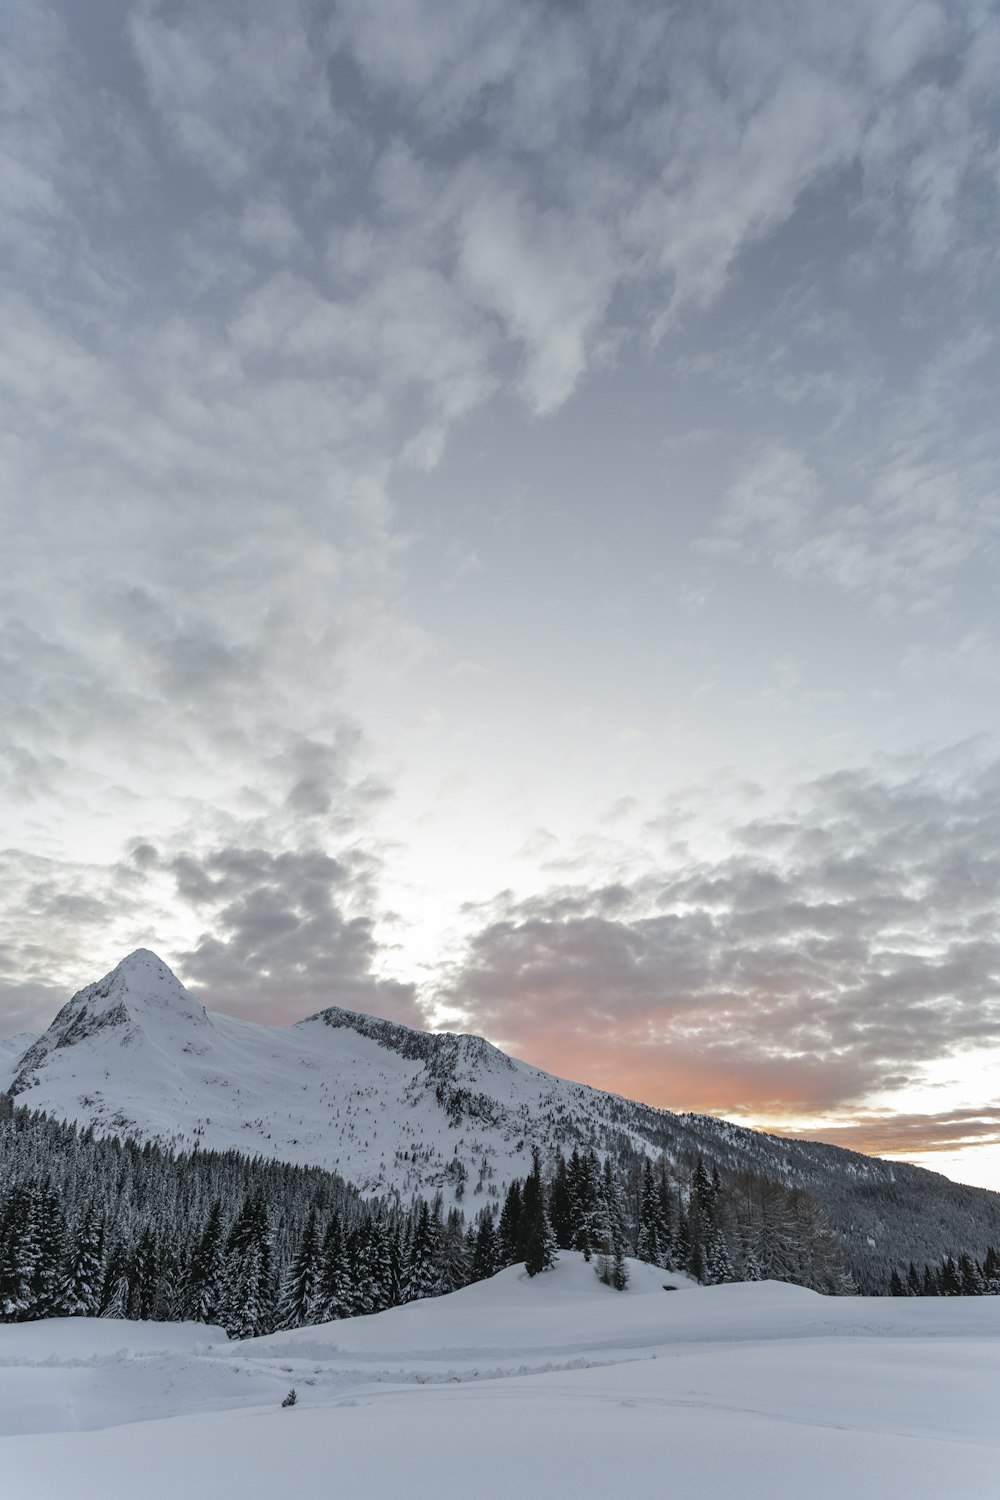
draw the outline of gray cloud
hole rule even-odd
[[[168,863],[180,897],[208,926],[195,947],[177,956],[189,984],[203,989],[212,1007],[276,1024],[289,1023],[332,1004],[373,1012],[417,1026],[423,1022],[414,986],[374,977],[371,969],[379,951],[370,914],[372,873],[369,862],[356,854],[340,861],[316,849],[270,854],[260,849],[227,847],[198,858],[180,854]]]
[[[938,764],[843,772],[809,784],[783,820],[750,822],[736,833],[734,852],[719,861],[681,867],[609,892],[559,889],[525,902],[502,896],[472,939],[446,996],[478,1028],[549,1067],[570,1056],[587,1075],[612,1071],[672,1107],[815,1112],[855,1104],[868,1095],[918,1079],[923,1063],[1000,1040],[1000,764],[982,763],[973,774],[944,758]]]
[[[100,965],[127,950],[132,933],[151,941],[156,929],[156,908],[138,871],[124,865],[100,866],[84,860],[70,861],[12,849],[0,850],[0,881],[5,897],[0,913],[0,1007],[4,1033],[44,1030],[71,993],[100,975]]]

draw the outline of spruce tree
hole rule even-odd
[[[453,1207],[448,1214],[441,1239],[440,1254],[440,1290],[444,1293],[456,1290],[468,1284],[470,1277],[470,1264],[461,1212]]]
[[[558,1246],[564,1249],[573,1249],[575,1228],[574,1203],[574,1195],[571,1188],[569,1169],[561,1151],[557,1156],[549,1196],[549,1214],[553,1232]]]
[[[497,1241],[492,1216],[488,1211],[483,1211],[480,1217],[470,1271],[471,1279],[477,1281],[487,1279],[493,1275],[497,1268]]]
[[[658,1194],[651,1161],[647,1158],[643,1165],[639,1213],[639,1228],[637,1244],[637,1257],[646,1263],[659,1266],[663,1264],[665,1247],[661,1243],[661,1219]]]
[[[277,1311],[276,1326],[280,1329],[292,1329],[307,1325],[315,1321],[320,1302],[320,1249],[318,1238],[316,1211],[312,1208],[307,1219],[295,1258],[285,1279]]]
[[[36,1192],[35,1201],[37,1258],[31,1283],[32,1317],[51,1317],[63,1315],[65,1309],[63,1299],[64,1283],[63,1266],[66,1254],[66,1226],[59,1195],[50,1179],[46,1178]]]
[[[34,1291],[40,1256],[38,1237],[38,1195],[35,1183],[29,1180],[15,1186],[7,1195],[2,1224],[2,1241],[0,1245],[0,1317],[5,1321],[19,1321],[33,1315]]]
[[[411,1238],[402,1299],[408,1302],[436,1295],[438,1288],[438,1268],[436,1262],[437,1240],[436,1224],[426,1201],[422,1200]]]
[[[531,1277],[555,1265],[557,1257],[556,1241],[548,1216],[541,1173],[540,1153],[535,1148],[532,1169],[524,1183],[520,1224],[520,1239],[526,1272]]]
[[[610,1283],[616,1290],[623,1291],[627,1289],[629,1283],[630,1275],[623,1245],[619,1245],[615,1250],[611,1268]]]
[[[119,1241],[113,1247],[106,1264],[105,1278],[100,1307],[100,1317],[112,1319],[126,1319],[129,1302],[130,1285],[129,1278],[129,1257],[124,1246]]]
[[[736,1279],[726,1239],[721,1226],[717,1223],[713,1223],[710,1228],[705,1255],[705,1279],[708,1284],[715,1285],[733,1281]]]
[[[62,1298],[66,1316],[98,1316],[104,1275],[104,1224],[96,1198],[89,1205],[72,1241],[72,1247],[68,1258]]]
[[[520,1257],[522,1241],[521,1228],[522,1202],[520,1181],[515,1179],[509,1185],[500,1217],[497,1237],[499,1262],[503,1267],[515,1264]]]
[[[318,1321],[330,1321],[350,1316],[350,1290],[344,1242],[340,1218],[335,1212],[331,1218],[324,1235],[320,1259],[320,1274],[317,1313]]]
[[[197,1321],[214,1324],[220,1315],[225,1277],[225,1261],[223,1245],[222,1208],[221,1198],[215,1197],[203,1230],[198,1239],[190,1261],[185,1309],[186,1315]]]

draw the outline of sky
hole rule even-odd
[[[623,5],[545,0],[90,1],[7,0],[0,94],[0,1033],[43,1029],[66,998],[138,945],[155,949],[211,1008],[278,1025],[336,1003],[414,1024],[473,1030],[547,1070],[676,1110],[692,1109],[907,1159],[1000,1189],[1000,353],[997,341],[1000,166],[1000,8],[889,0]]]

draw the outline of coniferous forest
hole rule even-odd
[[[503,1202],[467,1222],[458,1207],[445,1211],[441,1199],[366,1199],[340,1177],[323,1170],[216,1152],[172,1153],[159,1146],[97,1135],[15,1107],[5,1096],[0,1113],[0,1321],[21,1321],[62,1315],[220,1323],[233,1337],[247,1337],[365,1313],[454,1290],[522,1261],[530,1275],[545,1270],[562,1249],[581,1251],[608,1285],[626,1287],[629,1256],[712,1283],[767,1278],[794,1282],[831,1295],[854,1290],[837,1237],[816,1200],[749,1171],[725,1181],[699,1161],[685,1182],[671,1176],[665,1161],[631,1161],[621,1170],[591,1150],[543,1163],[537,1151],[528,1177],[511,1183]],[[991,1248],[981,1261],[958,1250],[936,1266],[894,1268],[885,1290],[897,1296],[1000,1293],[1000,1256]]]

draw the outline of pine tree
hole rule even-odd
[[[551,1268],[557,1260],[557,1249],[555,1237],[548,1216],[541,1173],[540,1155],[536,1147],[533,1153],[532,1169],[524,1183],[520,1224],[520,1238],[525,1267],[529,1277]]]
[[[274,1304],[270,1227],[266,1204],[261,1193],[247,1196],[242,1212],[233,1227],[228,1241],[225,1286],[221,1309],[223,1325],[233,1338],[249,1338],[267,1331]]]
[[[575,1230],[574,1195],[571,1188],[569,1168],[561,1151],[557,1156],[549,1196],[549,1214],[553,1232],[558,1246],[564,1249],[573,1248]]]
[[[27,1181],[14,1186],[7,1196],[0,1232],[0,1315],[4,1321],[19,1321],[32,1315],[34,1300],[34,1286],[40,1255],[38,1232],[37,1189],[33,1182]]]
[[[691,1191],[696,1197],[703,1216],[707,1221],[712,1218],[714,1206],[718,1195],[713,1183],[708,1174],[703,1158],[699,1156],[692,1176]]]
[[[968,1296],[978,1296],[984,1294],[984,1282],[981,1269],[972,1257],[964,1252],[959,1259],[959,1274],[961,1282],[962,1294]]]
[[[127,1315],[130,1288],[129,1279],[129,1258],[123,1245],[119,1241],[113,1247],[106,1264],[105,1280],[101,1298],[100,1317],[112,1319],[124,1319]]]
[[[612,1255],[616,1254],[619,1248],[624,1249],[628,1246],[628,1234],[624,1201],[621,1188],[613,1173],[610,1157],[607,1157],[603,1165],[600,1199],[601,1223],[601,1238]]]
[[[213,1202],[206,1223],[193,1252],[189,1268],[185,1307],[186,1315],[197,1321],[215,1323],[220,1315],[225,1278],[225,1260],[223,1246],[222,1211],[221,1199],[216,1197]]]
[[[985,1292],[989,1295],[1000,1295],[1000,1254],[994,1246],[990,1245],[987,1249],[983,1264],[983,1276]]]
[[[31,1284],[32,1317],[57,1317],[64,1313],[63,1291],[64,1287],[63,1264],[66,1252],[66,1226],[59,1195],[50,1179],[46,1178],[35,1194],[36,1249],[37,1257]]]
[[[144,1228],[132,1256],[129,1278],[129,1293],[126,1316],[132,1319],[150,1319],[152,1314],[160,1268],[160,1247],[151,1227],[148,1223]]]
[[[736,1279],[726,1239],[721,1226],[717,1223],[713,1223],[710,1228],[705,1253],[705,1279],[708,1285],[716,1285],[732,1281]]]
[[[610,1283],[616,1290],[623,1291],[627,1289],[629,1283],[630,1275],[623,1245],[619,1245],[614,1253],[611,1269]]]
[[[398,1290],[398,1276],[393,1264],[390,1232],[382,1209],[376,1209],[371,1219],[368,1240],[369,1267],[374,1311],[382,1311],[395,1303]],[[461,1214],[456,1212],[457,1221],[461,1223]],[[455,1285],[465,1285],[464,1281],[458,1280]]]
[[[497,1268],[497,1242],[492,1217],[487,1210],[481,1214],[475,1240],[475,1246],[472,1259],[470,1274],[473,1281],[488,1279],[494,1274]]]
[[[99,1313],[104,1272],[104,1225],[96,1198],[89,1205],[73,1239],[72,1248],[68,1259],[62,1298],[66,1316],[95,1316]]]
[[[707,1270],[705,1251],[705,1242],[707,1227],[699,1198],[693,1191],[689,1199],[685,1223],[685,1234],[686,1250],[683,1268],[697,1281],[702,1283],[705,1279]]]
[[[952,1256],[948,1255],[944,1260],[941,1272],[941,1295],[950,1296],[962,1295],[962,1281],[959,1268]]]
[[[324,1235],[320,1259],[320,1276],[318,1294],[317,1321],[330,1321],[350,1315],[350,1289],[345,1249],[340,1218],[336,1213],[331,1217]]]
[[[604,1217],[600,1193],[601,1179],[601,1168],[595,1151],[591,1148],[585,1155],[581,1156],[574,1149],[569,1166],[569,1177],[573,1206],[575,1228],[572,1241],[572,1248],[583,1253],[585,1260],[589,1261],[601,1241],[604,1230]]]
[[[438,1270],[436,1262],[437,1240],[436,1224],[425,1200],[422,1200],[414,1227],[410,1244],[403,1291],[403,1300],[408,1302],[436,1295],[438,1288]]]
[[[320,1301],[320,1249],[318,1239],[316,1211],[312,1208],[308,1216],[294,1261],[285,1279],[277,1311],[276,1326],[280,1329],[291,1329],[307,1325],[315,1321]]]
[[[509,1185],[499,1222],[498,1233],[498,1253],[501,1266],[514,1265],[520,1257],[522,1243],[521,1228],[522,1202],[520,1181],[515,1179]]]
[[[350,1312],[352,1316],[368,1315],[376,1311],[376,1288],[370,1254],[371,1232],[371,1218],[366,1214],[348,1234],[346,1244],[350,1291]]]
[[[658,1194],[651,1161],[647,1157],[643,1166],[639,1213],[639,1230],[637,1244],[637,1255],[640,1260],[659,1267],[663,1264],[665,1247],[661,1242],[661,1219]]]
[[[456,1207],[449,1211],[441,1239],[440,1254],[440,1289],[444,1294],[456,1290],[468,1284],[470,1277],[470,1260],[468,1254],[461,1213]]]
[[[749,1282],[759,1282],[762,1278],[760,1266],[753,1245],[748,1243],[743,1250],[742,1259],[742,1280]]]
[[[665,1269],[674,1270],[681,1263],[682,1253],[679,1241],[678,1213],[675,1208],[675,1196],[671,1190],[665,1159],[661,1156],[657,1173],[657,1191],[658,1225],[662,1254],[662,1263]]]

